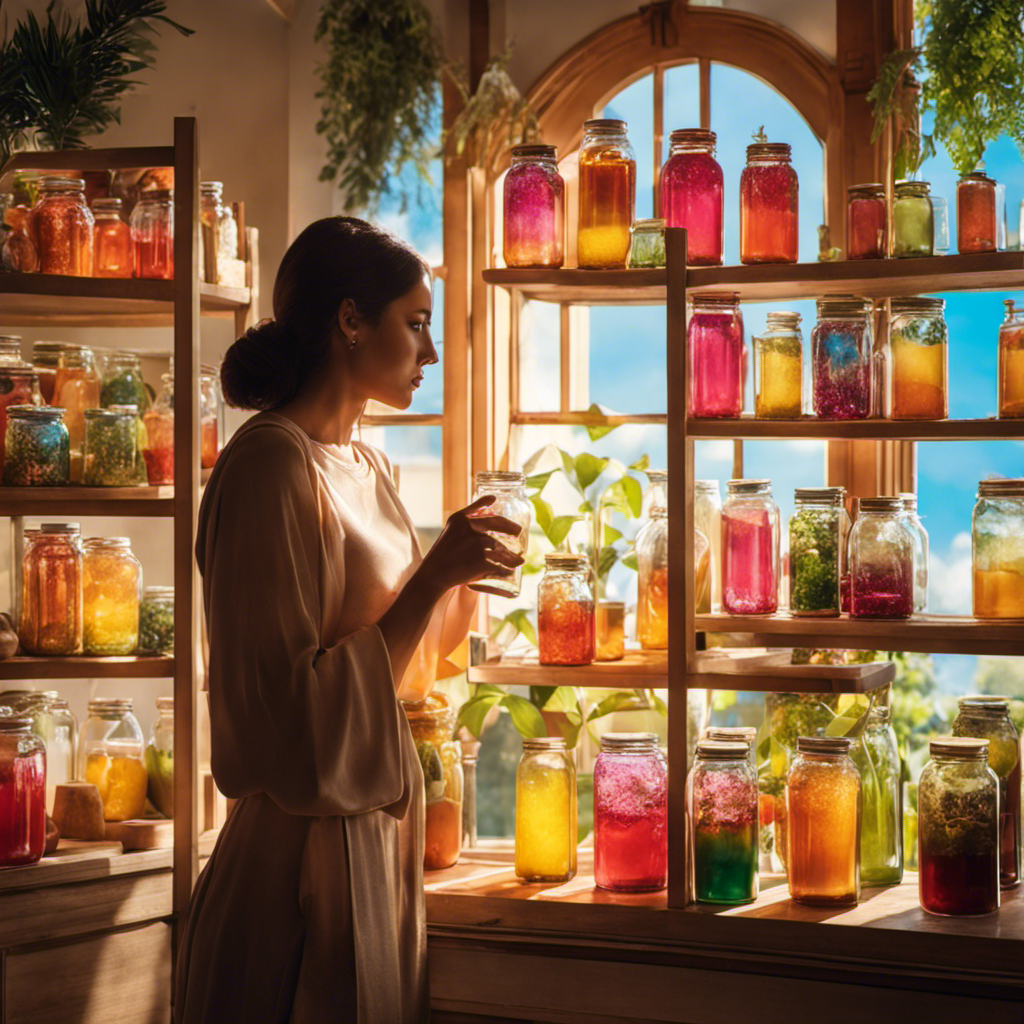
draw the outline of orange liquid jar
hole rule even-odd
[[[25,548],[23,560],[22,601],[19,636],[23,651],[28,654],[57,656],[72,654],[81,650],[83,635],[83,552],[79,523],[54,523],[43,525],[31,546]]]
[[[589,566],[586,556],[557,552],[545,554],[545,572],[538,589],[538,644],[540,665],[586,665],[594,662],[596,651],[596,631],[594,598],[588,576]]]
[[[1004,300],[1006,315],[999,331],[998,364],[998,413],[1000,418],[1024,418],[1024,308],[1015,308],[1013,300]]]
[[[85,410],[101,407],[101,380],[91,348],[69,346],[61,350],[56,375],[53,404],[66,410],[65,421],[68,431],[71,455],[71,481],[79,484],[82,480],[85,427]]]
[[[174,279],[174,267],[173,189],[153,189],[143,193],[131,216],[131,231],[134,254],[134,270],[136,278]]]
[[[637,535],[636,542],[638,573],[637,636],[644,650],[664,650],[668,648],[669,638],[668,595],[668,527],[667,510],[663,507],[652,507],[649,520]]]
[[[94,200],[93,209],[95,220],[93,236],[94,240],[94,259],[93,276],[101,278],[131,278],[133,274],[133,257],[129,225],[121,217],[121,200],[117,198],[104,198]]]
[[[614,119],[596,119],[585,122],[583,140],[579,154],[579,208],[577,250],[577,263],[580,268],[622,269],[626,267],[631,245],[630,229],[634,220],[636,176],[636,161],[626,133],[626,122]]]
[[[958,249],[959,253],[992,252],[997,250],[996,182],[981,171],[963,175],[957,186],[957,233]]]
[[[747,147],[747,164],[740,177],[740,259],[743,264],[772,263],[795,263],[798,257],[798,177],[791,163],[791,148],[788,144],[756,143]]]
[[[94,218],[85,200],[84,180],[45,175],[39,182],[39,197],[31,212],[30,227],[38,255],[40,272],[60,275],[90,277],[93,270],[93,240]]]

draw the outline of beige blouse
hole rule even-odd
[[[217,461],[200,509],[197,545],[210,642],[209,688],[213,776],[222,792],[238,801],[196,886],[184,927],[176,977],[175,1020],[178,1024],[355,1021],[371,1024],[411,1024],[429,1019],[422,876],[424,804],[421,768],[396,692],[387,648],[376,625],[421,560],[415,530],[396,492],[385,456],[365,444],[316,444],[291,421],[272,412],[255,416],[238,431]],[[473,593],[460,587],[440,601],[398,692],[405,699],[421,699],[433,684],[437,664],[464,640],[475,604]]]

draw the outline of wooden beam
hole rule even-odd
[[[297,0],[265,0],[273,10],[287,22],[292,22],[297,4]]]

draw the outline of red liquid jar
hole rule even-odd
[[[30,214],[30,230],[38,255],[40,273],[88,277],[93,273],[93,239],[94,217],[85,201],[84,180],[54,176],[43,176],[39,183],[39,197]]]
[[[93,209],[95,220],[93,233],[94,251],[93,276],[101,278],[131,278],[133,274],[133,253],[130,227],[121,217],[122,201],[117,198],[103,198],[94,200]]]
[[[42,856],[45,846],[45,798],[46,754],[44,742],[32,733],[32,718],[16,716],[7,706],[0,709],[0,867],[38,862]]]
[[[887,221],[887,204],[884,185],[877,182],[850,186],[848,192],[847,237],[847,258],[853,260],[885,258],[888,234]]]
[[[773,499],[770,480],[729,480],[727,498],[722,511],[722,554],[723,610],[731,614],[771,614],[778,610],[779,549],[780,517],[778,507]]]
[[[746,361],[742,315],[736,293],[710,293],[694,295],[687,329],[690,387],[689,415],[696,417],[721,418],[739,418],[743,408]]]
[[[503,254],[507,267],[532,268],[558,268],[564,264],[564,182],[557,168],[557,150],[555,146],[537,144],[513,146],[511,167],[505,178],[503,192],[504,231]]]
[[[174,279],[174,252],[173,189],[153,189],[143,192],[131,216],[131,230],[134,258],[134,274],[138,278]]]
[[[853,617],[901,619],[911,617],[914,609],[914,537],[906,522],[902,498],[885,496],[860,499],[858,516],[850,536],[849,546],[850,586],[850,612]]]
[[[963,176],[958,183],[956,196],[957,210],[957,240],[959,253],[994,252],[997,247],[996,181],[982,172],[974,172]]]
[[[772,263],[795,263],[798,258],[798,177],[791,163],[791,148],[788,144],[756,143],[747,147],[747,164],[740,177],[740,259],[743,264]]]
[[[723,172],[715,157],[716,134],[704,129],[680,129],[670,134],[670,154],[661,171],[660,189],[661,215],[668,227],[687,228],[687,262],[691,265],[721,265],[723,261]]]

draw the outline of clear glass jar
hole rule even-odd
[[[153,486],[170,485],[174,483],[174,378],[172,373],[166,373],[161,376],[162,389],[156,401],[142,418],[146,436],[143,452],[149,484]]]
[[[962,253],[993,252],[997,250],[997,223],[996,200],[997,182],[980,170],[962,176],[958,182],[956,191],[958,252]]]
[[[88,703],[88,716],[80,730],[78,778],[98,786],[106,821],[121,821],[143,817],[148,787],[148,775],[144,761],[144,738],[139,724],[132,711],[132,701],[128,699],[91,698]]]
[[[72,345],[59,341],[43,340],[33,341],[32,352],[32,359],[33,367],[39,378],[39,388],[44,404],[54,404],[57,371],[59,364],[61,351],[65,348],[80,348],[84,346]]]
[[[693,513],[695,528],[705,535],[710,544],[709,583],[711,610],[717,613],[722,607],[721,548],[721,520],[722,504],[719,481],[715,479],[700,479],[694,481],[694,509]]]
[[[524,474],[518,472],[498,470],[477,472],[473,501],[490,494],[495,498],[492,504],[479,510],[477,517],[501,516],[521,525],[521,533],[516,537],[503,533],[491,533],[492,537],[515,554],[525,555],[528,544],[531,521],[531,504],[526,494]],[[504,597],[517,597],[520,593],[523,568],[519,566],[512,577],[486,577],[470,585],[471,589]]]
[[[144,591],[139,614],[139,634],[138,649],[140,653],[173,655],[174,651],[174,588],[165,586],[147,586]]]
[[[897,420],[944,419],[948,417],[948,333],[944,315],[944,300],[924,297],[892,298],[889,343],[891,363],[890,417]]]
[[[854,617],[875,618],[909,618],[914,611],[914,537],[906,518],[902,498],[885,496],[860,499],[858,515],[850,535],[849,554],[851,585],[850,612]]]
[[[742,264],[773,263],[795,263],[798,258],[798,176],[791,163],[791,145],[764,142],[747,146],[747,163],[740,178],[740,259]]]
[[[30,216],[30,229],[39,258],[39,273],[87,277],[93,273],[93,241],[94,217],[85,200],[84,180],[59,176],[44,176],[39,179],[39,194]]]
[[[80,346],[66,346],[61,348],[55,382],[53,404],[65,408],[65,422],[68,430],[71,456],[71,482],[82,483],[85,427],[85,410],[101,406],[101,378],[91,349]]]
[[[595,661],[606,662],[621,660],[624,656],[624,629],[625,605],[622,601],[600,600],[596,607],[596,640]]]
[[[30,212],[25,206],[15,206],[13,193],[0,192],[0,272],[30,273],[37,272],[39,268],[39,261],[36,246],[30,235]]]
[[[669,641],[668,595],[668,522],[667,509],[655,506],[651,511],[647,521],[637,534],[635,544],[638,567],[637,637],[643,650],[667,650]]]
[[[800,328],[801,314],[792,312],[772,312],[767,315],[767,327],[763,336],[753,338],[755,393],[755,417],[767,419],[798,419],[803,413],[803,342]]]
[[[159,697],[155,700],[159,717],[152,727],[150,741],[145,752],[145,764],[147,772],[147,797],[157,810],[167,818],[174,818],[173,795],[174,765],[174,697]]]
[[[595,633],[595,608],[587,558],[583,555],[554,552],[545,555],[545,571],[538,588],[538,643],[540,664],[559,665],[584,665],[592,663],[596,654]]]
[[[577,867],[577,807],[576,770],[573,752],[567,749],[563,737],[524,738],[522,755],[516,774],[515,838],[515,874],[524,882],[560,883],[569,881],[575,876]]]
[[[26,547],[23,554],[22,597],[19,636],[22,649],[27,654],[57,656],[73,654],[81,650],[83,629],[82,548],[79,523],[43,523],[31,546]]]
[[[703,731],[702,739],[720,742],[735,743],[744,743],[748,749],[748,759],[750,760],[752,769],[756,770],[755,758],[757,729],[752,727],[736,727],[708,726]]]
[[[999,780],[1000,848],[1000,884],[1002,889],[1015,888],[1021,882],[1021,747],[1019,734],[1010,715],[1009,698],[984,695],[963,697],[958,700],[959,712],[951,727],[952,736],[988,740],[988,764]]]
[[[503,190],[503,255],[507,267],[534,268],[558,268],[564,264],[565,207],[565,186],[557,164],[557,148],[551,145],[525,144],[512,147],[511,166],[505,178]]]
[[[123,406],[134,405],[141,416],[151,405],[150,393],[145,384],[141,371],[139,355],[129,352],[115,352],[106,359],[102,375],[99,404],[104,408],[119,405]]]
[[[657,744],[656,733],[608,733],[601,737],[599,754],[594,764],[594,876],[597,887],[618,892],[659,891],[667,885],[667,763]]]
[[[695,528],[694,533],[695,599],[695,608],[696,614],[711,614],[711,603],[710,544],[703,532]]]
[[[978,618],[1024,618],[1024,479],[987,480],[979,482],[977,498],[972,517],[973,615]]]
[[[200,394],[200,442],[201,468],[213,468],[223,444],[223,400],[217,371],[211,368],[202,368],[199,376]]]
[[[32,731],[32,719],[26,716],[15,715],[9,707],[0,707],[0,867],[33,863],[40,860],[45,850],[46,830],[46,802],[45,785],[47,756],[45,745]]]
[[[222,275],[220,267],[226,266],[228,260],[238,259],[239,249],[238,227],[231,207],[223,202],[223,183],[218,181],[200,182],[200,280],[212,283],[220,283]],[[206,252],[213,258],[207,258]]]
[[[58,406],[12,405],[7,408],[7,423],[2,478],[3,486],[66,486],[70,481],[70,455],[67,429],[63,422],[64,410]]]
[[[1006,315],[999,331],[998,350],[998,414],[1000,418],[1024,418],[1024,308],[1016,308],[1012,300],[1004,300]]]
[[[728,742],[704,739],[697,742],[695,763],[687,778],[687,801],[692,840],[694,898],[697,902],[739,904],[751,902],[757,898],[759,890],[759,800],[757,778],[749,759],[749,745],[744,742]]]
[[[650,269],[664,267],[666,262],[665,239],[665,221],[659,218],[637,219],[631,227],[631,246],[628,265],[632,268]]]
[[[771,481],[762,479],[729,480],[728,493],[722,512],[722,548],[723,610],[730,614],[771,614],[778,610],[780,516],[779,509],[772,496]]]
[[[840,581],[844,568],[845,550],[851,525],[844,503],[844,490],[838,487],[796,488],[795,493],[795,512],[789,521],[790,611],[794,616],[811,617],[831,617],[840,615]]]
[[[1000,907],[1000,849],[999,780],[988,764],[988,741],[984,739],[941,737],[930,742],[931,759],[921,774],[918,787],[919,889],[921,907],[931,913],[944,916],[977,915],[992,913]]]
[[[916,181],[898,181],[894,187],[892,240],[892,255],[896,258],[931,256],[935,254],[935,218],[929,183]]]
[[[136,407],[132,405],[110,408],[86,410],[83,483],[87,486],[108,487],[129,487],[137,483],[137,463],[138,419]]]
[[[813,408],[816,415],[824,419],[865,419],[872,412],[873,307],[869,301],[850,296],[832,296],[817,301],[817,322],[812,334],[812,382]]]
[[[687,263],[694,266],[721,265],[723,260],[723,172],[715,158],[716,134],[712,131],[698,128],[673,130],[670,135],[670,152],[660,174],[661,213],[668,227],[687,228]]]
[[[813,737],[799,736],[797,743],[797,754],[787,778],[787,868],[790,896],[797,903],[822,906],[856,905],[860,896],[861,778],[849,752],[852,741],[844,737],[819,736]]]
[[[918,514],[917,496],[912,493],[901,493],[906,523],[912,535],[914,543],[913,561],[914,569],[914,612],[922,612],[927,609],[929,585],[929,536]]]
[[[31,366],[23,361],[21,355],[21,346],[22,338],[18,335],[0,335],[0,372],[7,367],[19,369],[31,369]]]
[[[151,189],[141,193],[139,200],[132,212],[130,220],[134,259],[135,277],[140,278],[163,279],[174,279],[174,194],[173,189]]]
[[[577,251],[577,263],[580,268],[609,269],[625,269],[630,250],[630,229],[635,216],[636,158],[628,139],[626,122],[615,119],[592,119],[584,122],[582,143],[579,152],[579,205]]]
[[[122,201],[118,197],[94,199],[92,207],[94,217],[93,240],[94,255],[93,276],[100,278],[133,278],[133,252],[130,227],[121,217]]]
[[[77,721],[66,700],[60,699],[56,691],[43,691],[35,694],[25,703],[24,709],[32,718],[32,731],[45,743],[46,757],[45,799],[47,811],[52,816],[57,785],[75,780],[75,752],[78,728]],[[0,705],[5,702],[0,696]]]
[[[142,592],[142,566],[131,551],[129,537],[89,538],[84,543],[83,568],[83,650],[88,655],[125,655],[137,650],[139,635],[139,611]]]
[[[887,253],[888,230],[887,219],[887,201],[884,185],[878,182],[848,186],[847,235],[847,259],[854,260],[886,258]]]
[[[742,314],[736,293],[705,292],[693,297],[687,328],[690,385],[689,414],[695,417],[736,418],[741,415],[743,407],[746,361]]]
[[[852,748],[852,758],[861,776],[862,814],[860,849],[860,879],[863,886],[885,886],[899,884],[903,876],[902,815],[901,798],[901,764],[896,735],[891,723],[890,709],[886,706],[874,706],[869,713],[864,731]]]
[[[650,510],[655,507],[668,508],[668,474],[666,470],[656,469],[647,469],[646,473],[648,480],[648,486],[644,494],[642,505],[642,515],[645,519],[650,514]]]

